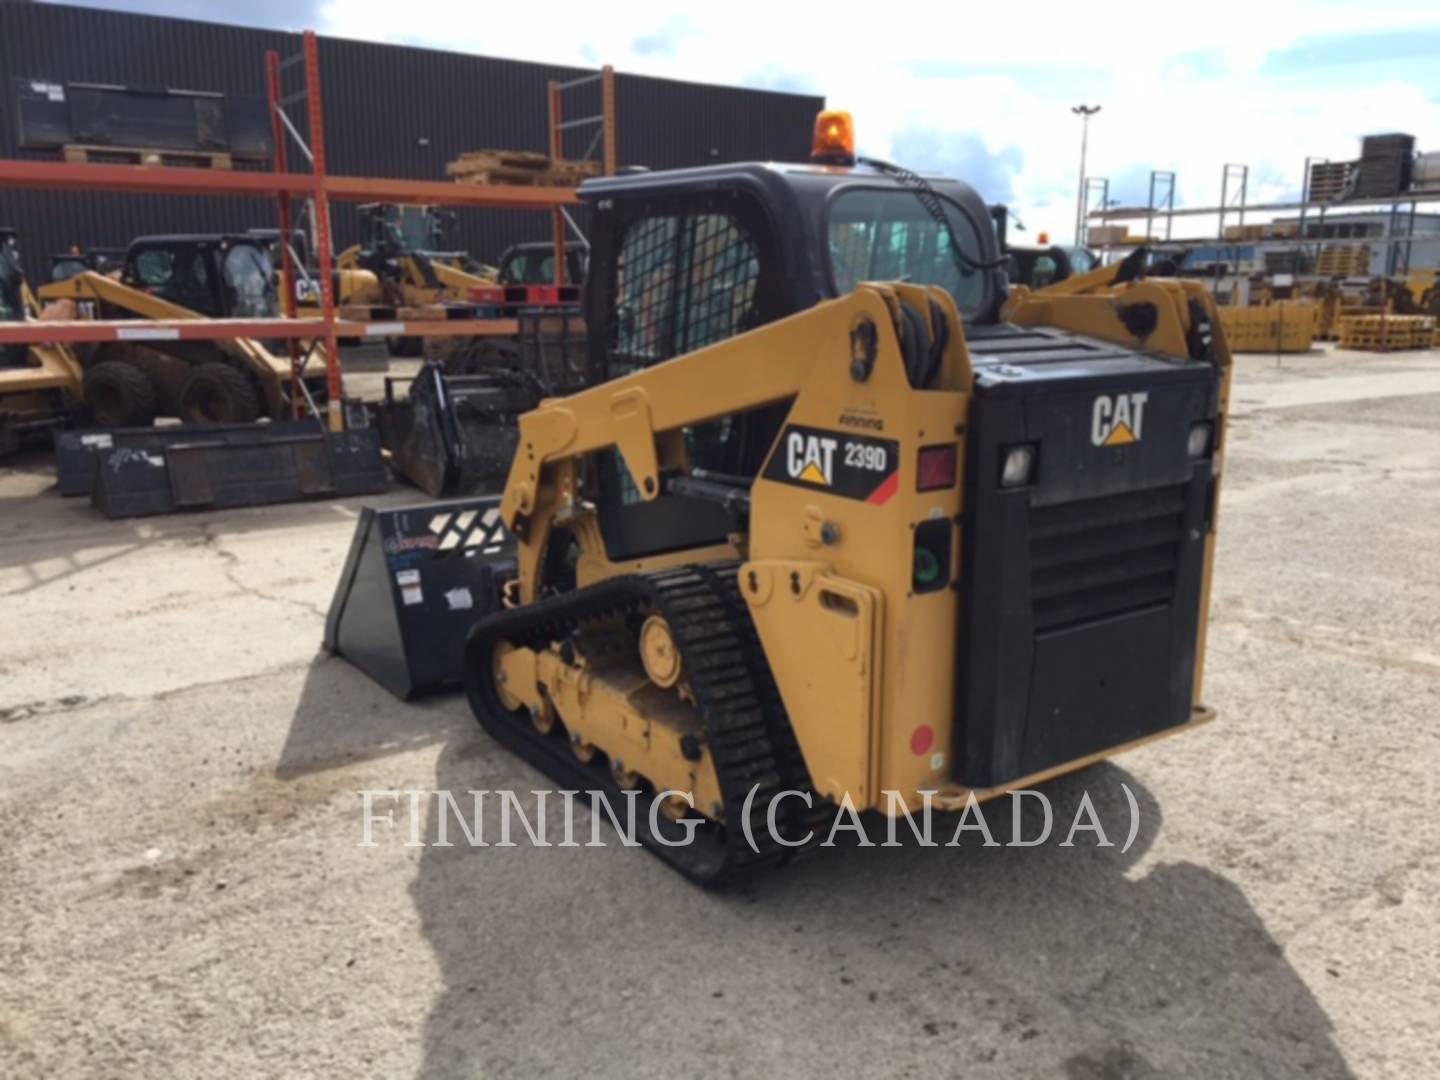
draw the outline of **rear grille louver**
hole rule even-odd
[[[1174,592],[1185,506],[1183,484],[1046,507],[1032,508],[1029,515],[1033,629],[1040,632],[1170,602]]]

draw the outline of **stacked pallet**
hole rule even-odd
[[[1359,277],[1368,275],[1371,258],[1369,245],[1328,245],[1321,251],[1316,263],[1315,271],[1318,275],[1328,277]]]
[[[1437,319],[1432,316],[1381,315],[1344,316],[1340,320],[1340,344],[1342,348],[1370,351],[1429,349],[1435,344]]]
[[[1092,246],[1101,247],[1128,242],[1129,236],[1128,225],[1099,225],[1089,227],[1086,231],[1087,242]]]
[[[1339,201],[1349,196],[1353,188],[1355,175],[1359,163],[1354,161],[1342,161],[1338,162],[1314,162],[1310,167],[1308,194],[1310,200],[1316,202]]]
[[[1349,317],[1384,314],[1384,309],[1377,306],[1348,303],[1340,294],[1332,293],[1320,299],[1316,339],[1324,341],[1338,341],[1340,337],[1340,326],[1343,319]]]
[[[1357,198],[1387,198],[1400,194],[1410,186],[1415,137],[1407,134],[1390,134],[1365,136],[1362,140],[1362,154],[1357,173],[1354,193]]]
[[[464,153],[446,165],[446,174],[459,183],[576,187],[586,177],[600,175],[600,162],[585,160],[581,161],[552,158],[544,154],[527,151],[497,150],[479,150]]]

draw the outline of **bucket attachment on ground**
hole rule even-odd
[[[54,445],[57,483],[59,494],[65,497],[90,496],[94,489],[98,462],[105,452],[117,447],[141,451],[161,452],[179,438],[188,441],[200,433],[213,437],[254,432],[258,426],[252,422],[183,427],[173,426],[99,429],[95,430],[62,430],[54,432]],[[285,429],[294,426],[281,423],[276,428]]]
[[[515,571],[515,545],[500,516],[498,495],[385,509],[364,507],[326,621],[324,644],[329,651],[343,657],[401,699],[460,686],[462,674],[462,655],[468,630],[480,618],[501,608],[500,583]]]
[[[412,380],[409,395],[398,399],[393,390],[403,376],[386,379],[385,398],[376,411],[382,439],[398,472],[422,490],[435,497],[473,494],[502,489],[518,442],[517,416],[535,407],[540,396],[532,381],[515,371],[497,370],[475,375],[446,375],[439,363],[427,362]]]
[[[223,509],[312,499],[376,494],[388,485],[377,430],[369,427],[331,434],[316,419],[241,425],[189,425],[87,433],[111,436],[110,444],[90,443],[97,458],[93,476],[92,503],[112,519],[169,513],[184,510]]]

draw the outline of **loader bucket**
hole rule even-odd
[[[499,514],[500,496],[486,496],[389,509],[363,508],[326,621],[323,645],[331,652],[344,658],[402,700],[461,685],[462,657],[467,632],[478,619],[501,608],[500,583],[514,572],[516,547]]]
[[[405,379],[387,378],[385,398],[376,411],[382,439],[398,472],[433,498],[501,491],[518,442],[517,416],[538,404],[538,394],[515,373],[502,370],[474,375],[446,375],[439,363],[427,362],[412,380],[409,394],[403,398],[395,397],[395,384]]]
[[[54,443],[57,486],[60,495],[65,497],[90,496],[94,488],[98,463],[104,452],[116,447],[159,453],[179,438],[193,438],[198,432],[210,437],[230,437],[256,431],[256,425],[252,423],[208,425],[204,427],[159,427],[115,428],[99,430],[62,430],[54,432]],[[276,428],[287,428],[293,425],[276,424]]]
[[[371,427],[330,434],[316,420],[238,425],[186,425],[104,433],[113,436],[110,446],[91,444],[97,454],[91,501],[112,519],[170,513],[183,510],[219,509],[379,493],[387,485],[378,432]]]

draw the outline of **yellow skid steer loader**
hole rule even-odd
[[[586,181],[580,190],[593,212],[586,304],[593,386],[525,413],[500,512],[515,540],[510,578],[468,637],[464,674],[470,703],[487,732],[567,787],[647,794],[662,811],[638,823],[643,841],[686,876],[710,885],[783,861],[833,803],[865,810],[952,808],[1055,776],[1211,718],[1199,697],[1230,359],[1206,291],[1185,281],[1139,279],[1096,294],[1037,295],[1008,308],[1004,262],[985,204],[966,184],[855,158],[846,114],[822,114],[811,165],[735,164]]]

